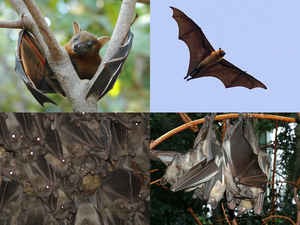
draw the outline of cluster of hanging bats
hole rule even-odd
[[[47,225],[55,224],[62,225],[73,224],[77,225],[124,224],[150,224],[149,167],[150,167],[149,154],[150,115],[141,113],[107,113],[99,114],[47,113],[43,114],[37,113],[0,113],[0,159],[1,165],[0,210],[0,225],[28,225],[32,224]]]
[[[250,209],[254,207],[254,213],[259,214],[262,212],[265,193],[270,173],[270,163],[271,159],[269,155],[259,150],[257,141],[254,135],[250,119],[248,115],[244,118],[243,114],[239,114],[239,119],[237,123],[233,125],[226,119],[226,127],[225,136],[222,146],[218,141],[215,134],[215,127],[213,123],[216,114],[211,114],[211,116],[205,116],[205,122],[202,126],[195,140],[193,148],[184,153],[180,153],[173,151],[167,151],[151,150],[150,158],[164,163],[168,166],[165,173],[160,182],[163,185],[170,183],[170,192],[176,192],[182,190],[189,192],[193,191],[193,198],[198,198],[211,204],[212,208],[215,209],[226,191],[227,207],[231,210],[237,209],[240,216]],[[243,131],[243,124],[245,120],[245,125]]]

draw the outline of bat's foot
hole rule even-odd
[[[188,74],[183,78],[186,79],[189,77],[189,74]]]

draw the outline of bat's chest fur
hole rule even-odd
[[[213,65],[221,60],[222,60],[222,59],[224,55],[222,54],[221,53],[219,49],[218,51],[214,51],[209,55],[200,63],[198,67],[199,69],[203,69]]]

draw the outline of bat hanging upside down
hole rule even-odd
[[[268,88],[261,82],[255,78],[244,71],[235,66],[223,58],[226,52],[220,48],[216,52],[205,36],[203,32],[199,26],[192,20],[188,17],[181,11],[173,7],[169,7],[173,10],[173,17],[176,21],[178,25],[179,29],[179,39],[185,42],[189,48],[190,54],[190,59],[189,68],[187,74],[184,78],[188,81],[192,79],[209,76],[215,77],[221,80],[224,85],[227,88],[239,86],[245,87],[251,89],[258,87],[266,89]]]

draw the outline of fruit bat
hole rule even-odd
[[[100,72],[95,74],[96,78],[95,82],[92,84],[87,93],[85,98],[87,99],[90,95],[94,93],[97,95],[97,99],[99,100],[109,92],[114,86],[124,66],[132,46],[133,38],[134,35],[132,33],[129,28],[129,30],[122,46],[120,46],[112,56],[112,57],[107,60],[102,68]],[[138,16],[137,12],[134,20],[131,24],[131,25],[134,23]]]
[[[136,175],[129,171],[121,169],[112,172],[108,172],[107,177],[101,180],[99,190],[100,202],[107,208],[115,215],[121,219],[128,219],[132,217],[135,213],[137,211],[141,208],[145,208],[143,204],[144,204],[142,197],[140,180]],[[115,185],[115,182],[121,183],[123,185]]]
[[[70,194],[75,191],[75,192],[79,193],[79,192],[83,191],[84,187],[82,181],[82,177],[79,175],[74,173],[67,176],[59,178],[60,182],[60,188],[61,188],[65,191]]]
[[[26,201],[25,199],[23,203],[21,212],[17,219],[16,224],[17,225],[33,225],[37,224],[42,225],[54,225],[58,224],[57,220],[49,213],[46,211],[41,201],[41,199],[34,196],[26,195]]]
[[[13,180],[17,180],[17,181],[26,176],[24,171],[23,170],[23,166],[21,162],[20,162],[18,158],[12,158],[9,163],[10,163],[10,165],[2,169],[1,174]]]
[[[12,181],[10,182],[2,180],[0,188],[0,221],[3,220],[7,220],[11,218],[17,211],[23,200],[23,185],[19,183],[17,182],[19,181]]]
[[[160,182],[164,186],[167,182],[172,185],[177,182],[180,177],[187,172],[194,166],[202,162],[205,163],[206,161],[206,155],[204,154],[203,147],[208,131],[209,127],[209,122],[208,117],[205,122],[202,126],[195,140],[193,148],[188,151],[184,153],[172,152],[173,151],[164,152],[152,150],[152,152],[156,154],[168,166],[165,173]],[[171,155],[173,160],[169,163]]]
[[[181,11],[173,7],[169,7],[173,10],[173,17],[176,21],[178,25],[179,29],[179,39],[185,42],[189,48],[190,54],[190,61],[188,70],[187,75],[184,79],[190,80],[192,79],[210,76],[220,79],[226,88],[241,86],[250,89],[258,87],[262,88],[267,89],[265,85],[244,71],[235,66],[223,58],[226,52],[220,48],[217,52],[214,49],[207,39],[199,26],[192,20],[188,17]]]
[[[207,115],[205,118],[205,122],[204,126],[209,128],[201,131],[198,133],[207,134],[207,135],[201,147],[204,155],[206,155],[206,159],[202,161],[193,167],[186,173],[174,184],[170,187],[170,191],[173,192],[186,189],[189,191],[199,187],[194,194],[199,197],[203,200],[211,204],[212,208],[215,209],[222,198],[225,190],[225,180],[223,170],[223,154],[222,149],[215,135],[214,131],[214,127],[212,123],[214,120],[216,115],[212,113],[209,119]],[[195,144],[199,141],[199,145],[202,142],[203,138],[196,138]]]
[[[51,194],[53,194],[56,199],[58,197],[58,193],[57,191],[58,185],[56,181],[56,177],[54,172],[52,168],[48,162],[46,160],[44,156],[40,155],[41,156],[38,156],[35,162],[31,163],[23,163],[23,167],[26,175],[28,179],[32,186],[33,190],[39,197],[44,198],[42,197],[47,197]]]
[[[66,218],[70,218],[70,212],[75,214],[76,212],[76,208],[75,204],[72,199],[70,194],[65,192],[59,188],[58,190],[59,196],[56,200],[53,196],[54,195],[50,195],[48,199],[44,198],[45,199],[42,199],[44,205],[47,211],[53,215],[56,219],[61,219],[59,220]],[[55,204],[52,203],[55,202]]]
[[[110,127],[112,138],[111,144],[110,146],[111,148],[109,154],[110,158],[116,161],[122,156],[130,155],[130,156],[134,157],[135,154],[132,148],[131,143],[131,138],[128,129],[120,123],[119,123],[115,121],[110,123],[111,127]]]
[[[102,224],[102,220],[100,217],[98,212],[97,211],[97,202],[95,194],[90,198],[92,199],[87,199],[90,197],[86,196],[82,196],[81,199],[75,197],[75,203],[77,208],[77,212],[75,217],[75,221],[74,225],[100,225]]]
[[[234,209],[236,198],[241,198],[241,204],[238,206],[239,214],[242,214],[250,208],[255,207],[255,213],[259,215],[262,210],[263,201],[270,171],[270,157],[265,153],[259,150],[254,136],[252,127],[248,117],[246,124],[246,131],[244,134],[242,127],[244,119],[243,118],[243,114],[239,114],[239,121],[232,127],[228,121],[226,121],[226,127],[225,137],[223,145],[225,162],[224,163],[226,186],[226,197],[230,209]]]
[[[17,45],[16,53],[15,66],[15,70],[19,75],[22,79],[26,86],[33,96],[39,103],[40,105],[44,106],[44,103],[47,102],[57,105],[55,102],[45,95],[45,93],[57,93],[49,84],[49,80],[46,75],[49,74],[50,69],[46,59],[42,52],[38,43],[36,40],[25,28],[23,20],[23,15],[21,16],[22,20],[22,29],[19,34]],[[56,85],[59,86],[58,82]]]

